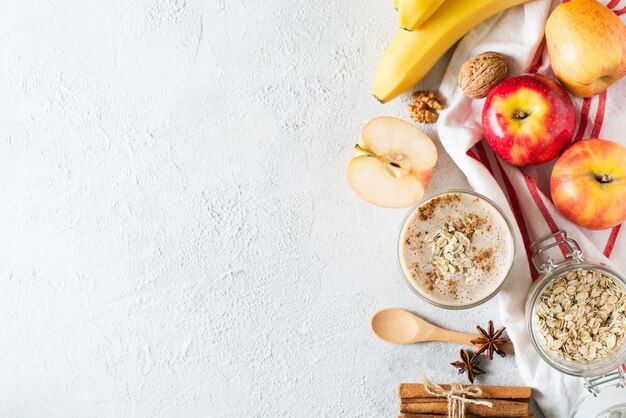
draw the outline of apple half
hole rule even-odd
[[[355,153],[347,168],[347,176],[350,186],[357,195],[368,202],[381,207],[394,208],[408,207],[416,203],[423,197],[438,157],[437,150],[431,139],[414,125],[393,117],[378,117],[368,122],[363,129],[361,139],[355,148]]]

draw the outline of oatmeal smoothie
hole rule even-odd
[[[504,281],[512,264],[514,255],[514,245],[509,225],[499,210],[491,203],[475,194],[463,192],[453,192],[436,196],[426,201],[410,213],[403,226],[399,240],[399,260],[403,273],[415,290],[422,296],[436,304],[460,307],[482,301],[494,293]]]

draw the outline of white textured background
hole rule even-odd
[[[346,184],[343,171],[365,121],[382,114],[404,117],[405,97],[382,107],[369,95],[376,62],[395,30],[395,15],[387,1],[355,2],[272,0],[85,1],[1,0],[0,13],[0,417],[197,417],[290,416],[371,417],[397,414],[396,384],[414,380],[421,369],[440,382],[456,380],[456,372],[448,363],[456,359],[458,346],[438,344],[398,347],[377,341],[369,331],[369,316],[381,306],[408,307],[440,325],[467,331],[495,316],[495,301],[467,312],[446,312],[422,304],[402,283],[395,263],[394,245],[403,210],[381,210],[357,199]],[[488,364],[489,373],[480,383],[521,384],[512,358]],[[430,191],[466,184],[443,152]],[[425,87],[436,87],[445,62],[425,80]]]

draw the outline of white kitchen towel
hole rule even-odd
[[[438,126],[439,137],[445,148],[465,174],[474,189],[492,199],[503,208],[515,227],[516,257],[511,277],[498,297],[502,320],[516,348],[516,360],[524,382],[535,389],[534,394],[546,417],[566,417],[575,400],[583,393],[582,379],[567,376],[551,368],[538,357],[531,344],[527,334],[524,314],[525,300],[532,282],[538,276],[530,261],[529,243],[562,228],[581,245],[585,259],[605,263],[622,271],[626,270],[626,258],[621,254],[626,247],[626,230],[621,235],[619,226],[607,231],[590,231],[579,228],[560,215],[551,203],[549,191],[549,177],[553,162],[539,166],[520,168],[510,165],[496,157],[484,140],[480,120],[484,100],[472,100],[465,97],[457,85],[457,75],[462,63],[473,56],[486,51],[496,51],[508,57],[509,76],[529,72],[538,72],[552,77],[544,37],[544,24],[550,12],[562,0],[535,0],[506,11],[488,20],[469,33],[459,44],[449,64],[440,89],[448,101],[448,108],[442,113]],[[598,137],[626,144],[626,130],[619,125],[626,119],[626,107],[622,102],[626,97],[626,78],[611,86],[607,92],[588,99],[573,98],[577,113],[577,127],[574,140]],[[626,0],[604,0],[603,3],[618,15],[626,17]]]

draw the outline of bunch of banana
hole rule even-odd
[[[531,0],[398,0],[399,15],[405,3],[422,4],[435,9],[432,13],[423,23],[419,23],[428,12],[418,7],[412,9],[418,18],[413,19],[405,18],[417,22],[417,29],[410,31],[400,29],[385,52],[376,72],[373,91],[374,96],[380,101],[384,103],[396,97],[416,85],[453,44],[473,28],[485,20],[504,10]]]
[[[415,30],[421,26],[442,4],[445,0],[397,0],[398,20],[398,26],[403,29],[411,31]]]

